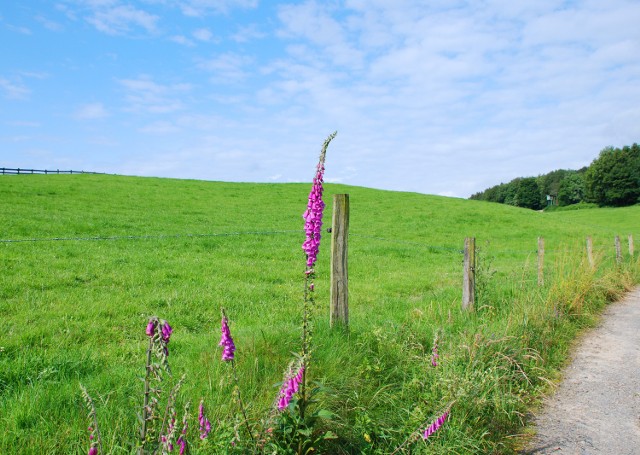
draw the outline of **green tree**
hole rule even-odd
[[[558,199],[558,206],[565,206],[578,203],[584,200],[585,190],[584,178],[582,174],[574,171],[569,171],[561,181],[559,187],[557,195]]]
[[[600,205],[617,206],[625,206],[637,203],[640,197],[640,146],[634,143],[631,147],[626,146],[621,149],[609,147],[602,150],[598,158],[593,161],[585,174],[585,185],[586,197],[589,202],[594,202]]]
[[[547,201],[547,195],[558,197],[560,186],[565,177],[570,173],[575,171],[570,170],[558,169],[542,175],[538,176],[538,182],[540,189],[542,205],[546,205]]]
[[[516,191],[516,200],[514,205],[535,210],[538,210],[542,208],[540,188],[536,177],[527,177],[519,180]]]

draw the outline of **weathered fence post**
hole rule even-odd
[[[592,237],[591,236],[587,236],[586,241],[587,255],[589,264],[591,268],[594,268],[593,247]]]
[[[466,310],[473,309],[475,302],[475,280],[476,262],[475,237],[465,237],[464,256],[463,289],[462,308]]]
[[[629,254],[632,259],[634,255],[634,250],[633,235],[629,233],[628,238]]]
[[[545,254],[544,245],[544,237],[538,237],[537,263],[538,267],[538,286],[544,286],[544,252]]]
[[[617,234],[615,237],[615,245],[616,257],[616,261],[618,264],[622,262],[621,249],[620,238]]]
[[[332,229],[331,252],[331,283],[330,298],[331,302],[330,313],[330,323],[331,327],[339,325],[346,329],[348,328],[348,240],[349,218],[349,194],[335,194],[333,197],[333,214]]]

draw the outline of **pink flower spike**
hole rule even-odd
[[[205,402],[201,401],[199,407],[199,411],[198,418],[200,426],[200,439],[206,439],[211,430],[211,425],[208,419],[205,414],[204,403]]]
[[[289,404],[294,394],[298,393],[303,377],[304,367],[300,367],[297,373],[294,375],[290,372],[291,376],[290,376],[284,381],[280,390],[278,404],[278,409],[281,410],[285,409]]]
[[[306,238],[301,247],[307,255],[307,265],[308,269],[313,268],[318,255],[321,236],[322,220],[325,204],[322,199],[323,191],[323,178],[325,169],[324,165],[325,161],[326,151],[330,141],[336,136],[334,132],[325,142],[319,160],[313,180],[312,188],[309,194],[307,208],[303,214],[305,234],[306,232]]]
[[[187,443],[183,436],[180,436],[177,441],[177,443],[180,447],[179,452],[180,455],[184,455],[186,449]]]
[[[150,320],[146,328],[146,334],[147,336],[152,337],[154,333],[155,329],[155,325],[154,321]]]
[[[236,349],[231,335],[226,316],[223,316],[221,324],[221,338],[218,346],[223,346],[222,361],[230,361],[234,359],[234,353]]]
[[[91,446],[88,452],[88,455],[97,455],[98,451],[96,446],[92,446],[92,448]]]
[[[439,358],[438,351],[438,337],[436,333],[436,336],[434,340],[432,351],[431,363],[432,367],[437,367],[438,365],[437,359]]]
[[[441,427],[444,423],[448,416],[449,412],[450,411],[447,411],[441,416],[427,428],[425,430],[423,435],[423,439],[427,439]]]
[[[165,343],[169,343],[171,334],[172,334],[172,329],[168,322],[164,321],[164,322],[161,327],[162,338]]]

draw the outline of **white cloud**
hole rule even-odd
[[[10,24],[6,24],[5,27],[10,31],[25,35],[31,35],[32,33],[31,29],[27,27],[21,26],[17,26]]]
[[[179,44],[186,46],[191,47],[195,46],[195,43],[191,40],[182,35],[174,35],[169,38],[171,42],[172,41]]]
[[[27,121],[10,121],[5,123],[8,125],[18,127],[37,128],[41,126],[41,122]]]
[[[79,120],[94,120],[106,118],[110,115],[102,103],[97,102],[93,103],[86,104],[78,108],[75,112],[74,117]]]
[[[243,79],[247,77],[249,73],[248,66],[253,62],[252,58],[242,55],[234,53],[224,53],[207,60],[203,60],[198,63],[198,67],[211,73],[214,81],[219,82],[232,83]]]
[[[199,41],[208,42],[213,38],[213,34],[207,29],[205,28],[201,28],[194,31],[193,30],[192,36]]]
[[[101,135],[92,136],[87,139],[88,143],[94,145],[108,147],[115,147],[120,145],[119,141],[115,138]]]
[[[156,31],[156,23],[160,17],[136,8],[130,5],[114,5],[110,2],[106,2],[106,8],[101,8],[104,5],[92,5],[100,8],[95,10],[91,16],[87,18],[87,21],[100,31],[109,34],[123,34],[129,32],[134,28],[141,28],[150,33]]]
[[[322,52],[335,64],[354,66],[362,60],[362,53],[349,43],[347,28],[331,15],[333,6],[321,5],[312,0],[301,4],[291,4],[280,6],[278,15],[284,27],[278,31],[281,37],[299,39],[305,39]]]
[[[21,82],[15,80],[13,81],[0,77],[0,90],[6,98],[10,99],[21,100],[28,98],[31,92],[32,91]]]
[[[47,29],[51,31],[58,32],[63,30],[63,26],[59,23],[49,19],[48,18],[41,15],[39,15],[35,17],[36,21],[38,22]]]
[[[184,109],[186,103],[181,97],[191,91],[192,85],[181,83],[165,85],[157,83],[148,76],[141,76],[136,79],[123,79],[118,81],[126,92],[125,98],[128,104],[127,110],[138,113],[165,114],[175,112]]]
[[[246,26],[239,26],[236,32],[231,37],[232,40],[239,43],[247,43],[254,40],[259,39],[265,38],[267,36],[265,32],[261,32],[259,26],[255,24],[250,24]]]
[[[201,17],[211,13],[228,13],[230,10],[238,8],[245,9],[250,9],[258,7],[258,0],[178,0],[178,5],[184,15],[194,17]]]
[[[154,135],[161,135],[172,134],[181,131],[181,129],[171,122],[167,121],[157,121],[140,128],[141,132]]]

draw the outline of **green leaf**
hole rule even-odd
[[[334,414],[327,410],[321,409],[322,410],[318,410],[315,414],[316,417],[324,419],[329,420],[333,419]]]

